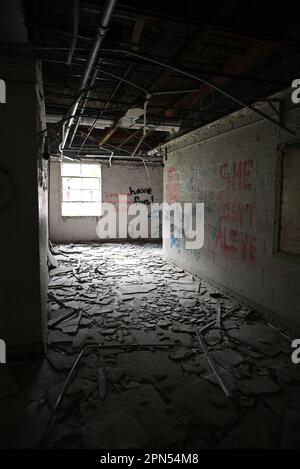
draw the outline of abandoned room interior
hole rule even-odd
[[[0,299],[0,447],[6,449],[62,449],[137,450],[162,451],[167,448],[175,455],[207,449],[300,449],[300,35],[298,2],[229,0],[220,2],[155,0],[3,0],[0,9],[0,239],[2,245]]]

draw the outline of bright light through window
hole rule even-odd
[[[75,216],[79,217],[92,216],[101,216],[101,166],[98,164],[64,163],[61,165],[62,187],[62,217]]]

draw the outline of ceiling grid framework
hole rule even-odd
[[[180,134],[204,125],[240,108],[242,103],[251,107],[258,101],[289,86],[298,71],[300,35],[295,15],[294,21],[286,14],[288,21],[284,21],[285,14],[282,5],[273,5],[273,22],[268,21],[268,7],[255,8],[254,1],[249,5],[239,0],[206,4],[189,1],[179,5],[172,2],[120,1],[114,2],[110,17],[103,31],[103,39],[95,54],[94,61],[88,69],[89,59],[101,17],[110,2],[100,1],[67,0],[63,2],[44,0],[27,0],[24,4],[25,21],[29,29],[30,46],[22,45],[0,44],[1,48],[30,47],[35,55],[42,61],[49,135],[52,154],[59,151],[58,142],[65,140],[63,147],[71,153],[82,155],[94,149],[95,153],[104,152],[109,156],[112,151],[125,156],[132,154],[140,143],[136,154],[143,156],[153,148]],[[143,114],[132,120],[132,124],[125,117],[129,111],[143,109],[147,97],[142,89],[152,95],[147,104],[146,128]],[[74,115],[70,114],[74,102],[78,102]],[[204,82],[215,84],[215,90]],[[162,64],[175,68],[167,70]],[[193,76],[203,80],[202,85]],[[88,74],[84,81],[84,70]]]

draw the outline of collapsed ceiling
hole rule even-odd
[[[294,4],[292,12],[288,7],[290,2],[265,2],[234,0],[223,2],[207,2],[187,0],[183,2],[134,0],[126,3],[122,0],[111,6],[110,16],[106,18],[108,26],[99,30],[103,37],[85,80],[83,78],[88,66],[99,25],[106,13],[108,1],[59,0],[23,0],[24,11],[31,47],[42,62],[47,116],[52,154],[63,148],[65,155],[112,154],[127,156],[143,155],[175,135],[205,125],[241,107],[241,102],[249,105],[289,86],[297,73],[300,56],[298,49],[300,38]],[[195,80],[195,75],[204,81]]]

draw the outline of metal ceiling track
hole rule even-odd
[[[296,132],[284,125],[250,104],[248,104],[235,97],[229,93],[220,88],[216,85],[208,80],[202,78],[198,76],[157,60],[127,50],[119,49],[102,49],[103,52],[106,52],[119,54],[123,54],[127,55],[147,61],[176,72],[188,77],[194,79],[199,82],[212,88],[242,107],[247,108],[261,117],[267,120],[277,127],[283,130],[292,135],[296,135]]]

